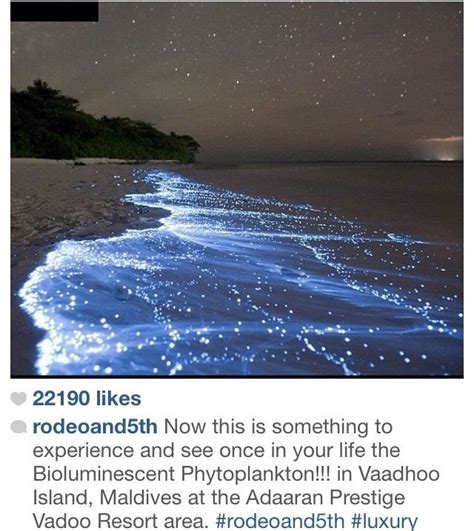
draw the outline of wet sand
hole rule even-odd
[[[146,165],[107,164],[101,163],[80,165],[54,161],[12,160],[11,175],[11,262],[12,374],[18,375],[33,374],[32,366],[36,343],[42,336],[33,326],[31,321],[19,307],[17,292],[26,279],[56,242],[65,239],[84,239],[119,233],[126,229],[145,223],[149,217],[157,218],[166,213],[137,208],[133,205],[125,203],[121,199],[128,193],[148,192],[148,185],[132,176],[135,169],[146,169]]]

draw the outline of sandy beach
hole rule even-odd
[[[149,189],[144,182],[135,178],[132,173],[138,168],[146,170],[147,165],[125,164],[121,160],[108,163],[106,159],[81,161],[79,165],[71,161],[64,161],[24,159],[12,159],[11,172],[11,272],[12,350],[12,373],[19,375],[32,373],[32,357],[37,340],[42,336],[33,326],[30,320],[18,306],[18,289],[55,243],[63,239],[85,239],[108,235],[117,234],[128,228],[145,224],[150,217],[154,219],[165,213],[144,208],[139,210],[133,205],[121,201],[126,194],[145,192]]]

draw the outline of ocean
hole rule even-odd
[[[59,242],[20,289],[21,305],[44,335],[37,347],[35,370],[38,375],[349,376],[460,376],[463,370],[462,185],[462,165],[409,163],[333,164],[294,164],[200,166],[169,169],[135,169],[135,178],[147,181],[151,192],[123,197],[141,210],[164,209],[170,214],[117,236]]]

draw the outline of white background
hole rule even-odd
[[[472,318],[472,247],[470,230],[473,226],[472,189],[472,91],[473,5],[465,4],[466,67],[465,132],[465,236],[466,267],[465,272],[465,380],[185,380],[19,380],[10,380],[9,307],[9,105],[10,98],[9,65],[9,4],[2,0],[0,10],[1,91],[0,95],[1,117],[0,199],[1,273],[0,291],[2,352],[0,356],[1,468],[0,529],[12,531],[32,531],[35,527],[31,517],[32,479],[31,448],[33,444],[52,444],[54,437],[33,438],[29,435],[14,435],[9,428],[11,421],[20,418],[28,423],[34,419],[58,418],[99,419],[121,418],[126,413],[125,408],[119,410],[74,408],[66,413],[66,407],[47,411],[27,405],[17,407],[9,401],[11,391],[25,391],[30,397],[35,389],[110,389],[116,392],[141,393],[144,405],[134,409],[134,414],[143,417],[181,417],[186,420],[209,419],[216,417],[232,417],[238,420],[258,419],[318,420],[328,417],[362,420],[379,418],[391,421],[396,426],[390,443],[402,446],[403,464],[440,469],[443,477],[438,484],[411,486],[406,491],[410,502],[405,510],[391,511],[397,514],[419,514],[421,522],[417,528],[423,531],[467,531],[474,529],[473,498],[473,437]],[[77,436],[65,436],[54,440],[57,444],[78,443],[84,440]],[[387,486],[385,490],[404,490],[401,486]],[[127,437],[117,437],[117,442],[124,444]],[[160,438],[155,438],[150,444],[160,444]],[[214,515],[217,511],[209,506],[209,514]]]

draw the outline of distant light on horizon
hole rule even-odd
[[[420,140],[419,142],[422,146],[425,159],[443,161],[454,161],[463,159],[463,136],[459,135],[460,136],[455,136],[431,138]]]

